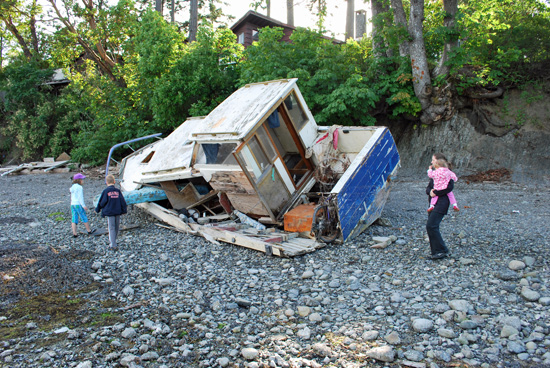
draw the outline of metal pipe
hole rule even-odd
[[[134,139],[120,143],[116,144],[112,146],[109,152],[108,157],[105,174],[105,178],[108,174],[110,161],[111,161],[111,156],[114,150],[119,147],[123,145],[128,144],[147,139],[157,137],[163,134],[161,133],[158,133],[150,135]]]

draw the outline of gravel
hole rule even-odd
[[[5,367],[436,367],[466,366],[495,367],[550,367],[549,216],[548,189],[493,182],[469,183],[460,180],[454,189],[461,211],[445,217],[441,229],[451,251],[451,257],[436,261],[428,260],[429,248],[424,229],[428,202],[424,192],[426,181],[422,175],[398,177],[382,215],[385,226],[373,225],[355,241],[329,246],[303,256],[286,259],[227,244],[215,245],[201,238],[155,226],[156,221],[133,206],[122,222],[140,226],[121,233],[119,250],[109,251],[107,236],[71,236],[69,200],[70,174],[52,174],[0,177],[0,366]],[[83,186],[87,203],[103,189],[103,180],[88,178]],[[26,303],[44,297],[41,308],[24,310]],[[92,227],[105,227],[105,220],[91,212]],[[380,239],[386,239],[383,247],[376,247]]]

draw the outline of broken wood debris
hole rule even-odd
[[[290,257],[304,254],[312,252],[319,248],[324,247],[324,243],[317,242],[313,239],[309,239],[299,238],[295,233],[289,233],[274,229],[258,230],[245,224],[233,223],[229,224],[225,223],[219,225],[215,224],[202,225],[195,223],[187,223],[183,221],[175,211],[163,207],[153,202],[143,202],[135,205],[170,226],[157,224],[157,226],[164,227],[177,231],[200,236],[213,243],[218,244],[221,242],[233,244],[256,250],[271,255],[285,257]]]
[[[57,161],[49,162],[34,162],[26,163],[16,166],[9,166],[4,168],[0,168],[1,176],[5,176],[11,174],[29,174],[49,172],[69,172],[71,168],[65,167],[71,160],[66,160],[58,162]]]

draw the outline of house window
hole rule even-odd
[[[253,41],[258,41],[259,39],[259,34],[258,30],[253,30],[252,33],[252,37]]]
[[[237,43],[242,44],[244,44],[244,32],[240,33],[238,36]]]

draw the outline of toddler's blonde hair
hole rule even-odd
[[[109,174],[110,175],[107,175],[106,179],[106,183],[109,184],[115,184],[115,179],[113,175]]]
[[[436,159],[437,166],[439,167],[448,168],[448,164],[446,160],[444,159]]]

